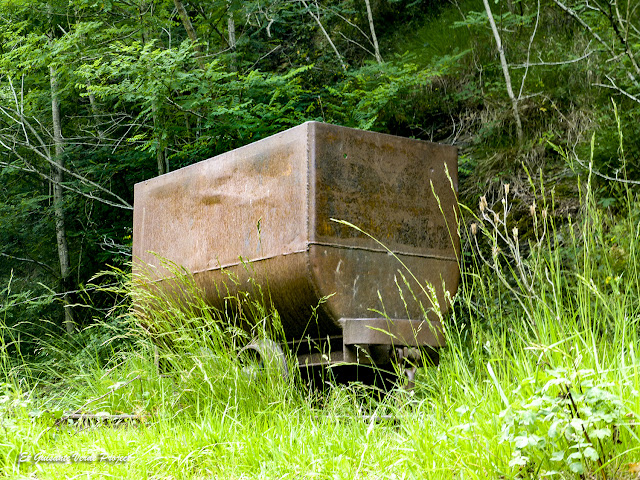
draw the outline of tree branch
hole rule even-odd
[[[14,260],[32,263],[34,263],[45,268],[58,277],[58,273],[55,269],[48,265],[44,263],[30,258],[26,258],[18,257],[8,254],[0,252],[0,256],[8,258]]]
[[[632,180],[625,179],[617,177],[612,177],[602,173],[594,169],[592,164],[587,165],[579,159],[578,155],[574,151],[573,153],[574,158],[578,164],[579,164],[585,169],[591,172],[597,176],[606,180],[610,181],[614,181],[620,183],[634,185],[640,185],[640,181]]]
[[[24,135],[24,141],[19,141],[15,136],[11,137],[4,136],[0,138],[0,145],[14,154],[33,169],[32,171],[57,184],[61,184],[64,188],[71,189],[60,182],[56,182],[50,177],[39,171],[18,153],[16,145],[20,145],[26,148],[46,161],[52,168],[57,169],[77,179],[82,183],[97,189],[115,198],[119,203],[97,197],[91,195],[90,198],[124,209],[133,210],[132,206],[118,195],[105,188],[98,184],[58,163],[52,158],[49,146],[42,138],[31,124],[22,113],[23,109],[21,104],[17,102],[15,110],[0,106],[0,112],[20,127]],[[10,79],[10,87],[13,93],[14,101],[18,101],[17,94]],[[29,131],[36,140],[38,145],[31,143]],[[76,192],[87,196],[87,194],[77,191]],[[37,119],[34,120],[39,123]]]
[[[336,55],[344,71],[346,71],[347,67],[343,59],[329,35],[322,24],[319,17],[315,14],[313,12],[309,7],[306,0],[299,0],[305,7],[309,13],[317,23]]]
[[[518,101],[514,94],[512,87],[510,74],[508,65],[499,33],[489,5],[488,0],[483,0],[484,5],[496,43],[505,80],[506,87],[508,95],[511,101],[513,114],[516,124],[516,131],[519,149],[522,145],[523,141],[523,130],[518,108]]]
[[[188,35],[194,46],[196,52],[195,56],[198,64],[200,68],[204,70],[206,68],[202,58],[202,53],[201,48],[198,42],[198,38],[194,28],[181,0],[174,0],[175,6],[182,21],[184,27]]]
[[[338,32],[347,42],[352,43],[359,47],[370,55],[375,57],[375,54],[358,42],[349,38],[341,32]]]
[[[539,22],[540,16],[540,0],[537,0],[537,11],[536,20],[535,24],[534,29],[530,37],[528,46],[527,51],[527,57],[525,71],[522,79],[518,97],[519,101],[522,97],[522,95],[529,68],[530,55],[532,46],[537,30]]]
[[[599,83],[595,83],[592,85],[606,88],[615,90],[634,101],[638,103],[640,103],[640,98],[637,97],[627,92],[621,88],[617,86],[611,77],[607,75],[605,75],[607,79],[611,82],[611,85],[608,85]]]
[[[203,115],[193,111],[193,110],[185,108],[181,106],[171,99],[170,97],[166,96],[165,98],[168,102],[169,103],[177,108],[181,111],[187,113],[189,113],[197,117],[202,119],[206,119],[207,118]]]
[[[606,42],[584,21],[574,10],[569,7],[565,5],[559,0],[553,0],[554,3],[572,17],[596,39],[600,42],[613,58],[617,56],[615,52],[611,46]],[[631,80],[635,83],[637,83],[635,76],[630,72],[628,70],[627,74]],[[631,59],[632,61],[635,59]]]
[[[40,171],[35,167],[30,164],[22,157],[14,152],[13,153],[25,163],[26,167],[21,166],[14,164],[0,161],[0,167],[13,168],[29,173],[33,173],[50,182],[55,184],[55,180],[50,176]],[[115,207],[128,210],[133,210],[133,206],[127,206],[93,195],[92,193],[84,192],[78,189],[72,187],[64,183],[60,183],[62,188],[78,194],[87,198]]]
[[[530,67],[535,66],[556,66],[569,64],[576,63],[587,58],[596,51],[593,50],[576,59],[562,61],[558,62],[548,62],[542,61],[534,63],[528,62],[524,64],[515,65],[511,65],[511,69],[517,69]]]

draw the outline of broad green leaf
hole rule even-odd
[[[585,471],[584,466],[582,462],[570,462],[568,465],[570,470],[575,473],[582,475]]]
[[[556,451],[550,456],[550,460],[553,461],[561,461],[564,459],[564,455],[565,455],[564,451]]]
[[[594,461],[598,460],[599,456],[596,450],[592,447],[588,447],[583,451],[584,457],[585,457],[590,459]]]

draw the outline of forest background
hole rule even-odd
[[[526,214],[532,199],[525,173],[555,183],[560,215],[577,212],[578,203],[571,160],[583,158],[593,132],[598,131],[592,168],[610,178],[636,178],[640,162],[638,82],[636,6],[594,2],[502,1],[490,3],[504,53],[505,71],[482,1],[373,1],[319,2],[297,1],[217,2],[2,2],[0,68],[0,246],[0,277],[13,306],[5,311],[7,325],[39,328],[44,318],[53,326],[81,329],[110,304],[98,292],[85,288],[90,279],[109,265],[123,267],[131,259],[133,184],[211,157],[307,121],[314,120],[456,145],[460,150],[460,200],[475,205],[480,195],[494,195],[503,183],[512,183],[519,209]],[[598,204],[616,213],[616,182],[598,184]],[[625,159],[621,158],[612,100],[616,102],[624,138]],[[569,163],[557,148],[569,151]]]
[[[589,278],[612,294],[631,278],[638,209],[636,190],[640,175],[640,6],[630,0],[234,0],[205,2],[118,0],[1,1],[0,11],[0,279],[5,373],[26,361],[45,370],[64,363],[72,352],[77,363],[97,360],[106,365],[114,352],[114,332],[122,331],[126,317],[112,313],[129,301],[113,292],[119,281],[100,272],[131,270],[133,184],[242,146],[309,120],[313,120],[455,145],[459,148],[460,200],[470,221],[461,225],[464,261],[474,265],[483,260],[506,290],[483,292],[485,303],[503,313],[524,307],[520,297],[502,298],[522,287],[532,301],[534,285],[520,283],[519,262],[533,247],[503,260],[510,273],[500,274],[488,251],[496,257],[498,238],[482,228],[495,226],[487,212],[508,197],[510,218],[506,246],[539,240],[538,221],[598,223],[600,239],[584,250],[602,263],[589,269]],[[587,245],[588,234],[576,237],[559,227],[549,250],[564,267],[584,266],[570,250]],[[638,305],[637,296],[625,303],[624,318]],[[478,228],[488,235],[478,244]]]

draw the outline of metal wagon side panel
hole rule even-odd
[[[196,282],[205,292],[205,301],[220,307],[227,292],[232,295],[242,290],[251,290],[250,277],[262,285],[281,315],[287,336],[303,335],[312,307],[318,300],[309,282],[307,223],[308,214],[307,191],[308,170],[307,125],[297,127],[241,148],[136,185],[134,217],[134,269],[139,272],[144,269],[151,272],[151,281],[161,280],[171,275],[162,265],[160,259],[165,259],[185,268],[193,274]],[[340,329],[337,323],[329,322],[333,334]]]

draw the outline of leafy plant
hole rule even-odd
[[[597,466],[601,471],[621,428],[626,424],[625,409],[621,400],[608,389],[614,385],[605,383],[599,384],[593,379],[598,378],[596,371],[588,369],[571,371],[564,367],[546,370],[543,375],[525,378],[515,393],[521,395],[535,387],[533,392],[524,396],[501,413],[502,425],[502,441],[511,443],[514,447],[513,456],[508,465],[521,467],[521,473],[534,478],[561,473],[563,463],[572,472],[581,475]]]
[[[25,434],[29,431],[30,427],[28,418],[27,409],[32,404],[31,391],[23,391],[14,384],[5,382],[0,382],[0,444],[2,447],[0,450],[0,472],[3,464],[14,463],[24,441]]]

